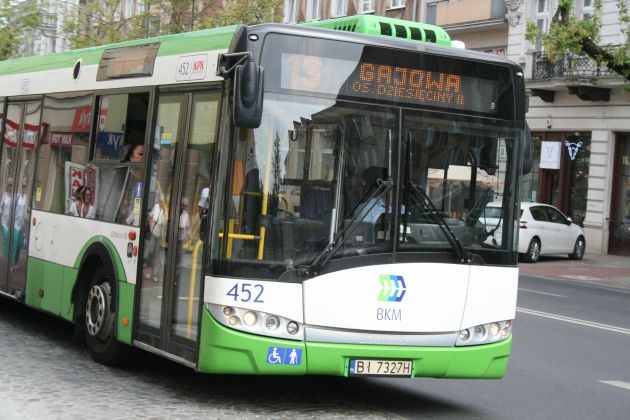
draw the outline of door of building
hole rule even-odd
[[[586,208],[588,185],[588,179],[590,159],[590,135],[583,133],[548,132],[550,133],[533,133],[534,141],[555,141],[560,142],[561,157],[560,162],[560,169],[541,169],[539,176],[539,191],[537,201],[555,206],[576,223],[582,226],[586,213]]]
[[[612,190],[611,211],[609,222],[609,253],[612,254],[630,256],[630,134],[617,134],[614,161]]]

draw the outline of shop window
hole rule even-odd
[[[567,136],[563,144],[565,148],[568,159],[569,178],[568,179],[568,202],[567,213],[577,225],[583,226],[583,222],[586,216],[586,207],[588,187],[588,179],[590,160],[590,150],[591,144],[590,137],[573,135],[574,136]]]

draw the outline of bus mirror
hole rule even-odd
[[[533,145],[531,137],[531,133],[528,125],[526,125],[525,138],[523,144],[523,159],[522,174],[524,175],[530,173],[533,165]]]
[[[236,126],[242,128],[257,128],[261,125],[263,98],[263,68],[255,63],[253,59],[249,59],[243,64],[236,66],[234,77],[234,98],[233,121]]]

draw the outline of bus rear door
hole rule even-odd
[[[0,207],[1,248],[0,261],[0,291],[20,300],[25,299],[27,262],[30,214],[32,199],[32,186],[36,161],[36,151],[40,134],[41,100],[21,102],[9,102],[7,108],[0,166],[0,189],[2,196]]]

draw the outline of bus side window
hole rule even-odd
[[[92,105],[93,95],[82,93],[75,96],[59,95],[45,96],[42,117],[42,125],[48,128],[44,130],[45,136],[41,139],[37,160],[36,176],[33,195],[34,209],[69,215],[76,190],[80,187],[92,181],[88,166],[88,138],[91,125]]]
[[[147,126],[149,95],[148,91],[138,93],[107,95],[98,98],[98,123],[94,140],[92,164],[96,173],[96,217],[101,220],[136,226],[140,225],[142,206],[145,154],[146,124]]]

